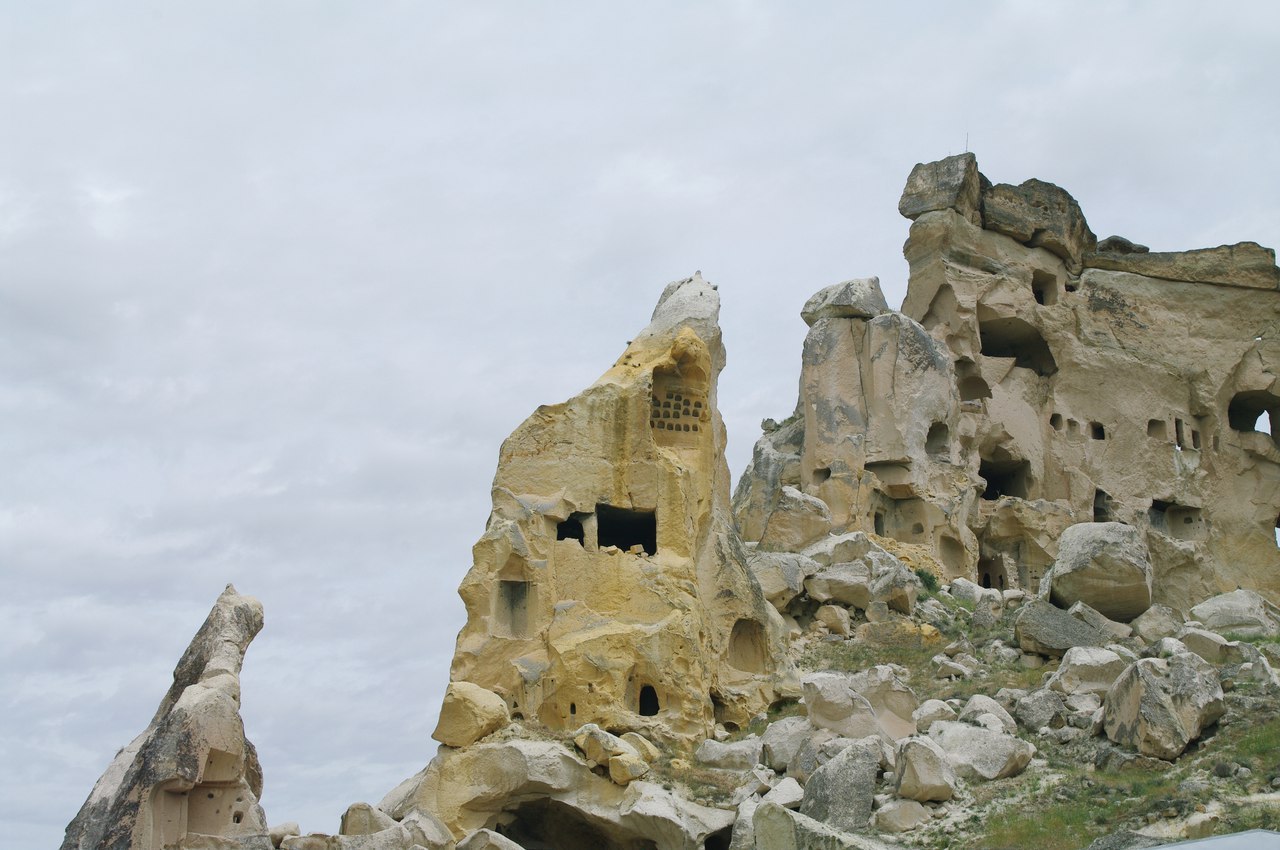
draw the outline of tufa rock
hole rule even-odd
[[[801,813],[841,830],[856,832],[865,831],[872,811],[873,800],[882,756],[880,743],[874,738],[865,738],[848,746],[816,770],[805,782],[803,799],[800,808]]]
[[[1111,741],[1134,750],[1143,755],[1168,760],[1176,759],[1191,741],[1199,737],[1204,728],[1217,721],[1226,711],[1218,675],[1207,662],[1190,652],[1182,652],[1167,658],[1144,658],[1133,663],[1124,671],[1107,692],[1103,703],[1103,721],[1106,734]]]
[[[491,691],[469,682],[451,682],[446,690],[437,726],[431,737],[447,746],[456,747],[466,746],[507,725],[510,719],[506,702],[499,696]]]
[[[953,210],[978,227],[982,226],[980,209],[983,178],[978,171],[976,156],[967,152],[930,163],[917,163],[910,173],[898,205],[898,211],[902,216],[914,220],[924,213],[942,210]]]
[[[1015,638],[1024,652],[1053,657],[1062,657],[1068,649],[1080,646],[1104,646],[1108,641],[1107,636],[1045,600],[1035,600],[1020,608],[1015,618],[1014,630]]]
[[[957,778],[946,753],[935,741],[928,737],[912,736],[899,742],[896,755],[895,790],[900,797],[922,802],[951,800],[957,792]]]
[[[880,287],[879,278],[872,278],[850,280],[822,289],[807,301],[801,311],[802,318],[809,327],[820,319],[837,318],[857,318],[870,319],[890,311]]]
[[[1095,251],[1097,238],[1090,229],[1078,204],[1067,192],[1056,185],[1031,178],[1018,186],[998,183],[982,193],[983,224],[986,228],[1006,235],[1028,246],[1044,248],[1064,261],[1068,271],[1078,274],[1082,268],[1085,255]]]
[[[1215,596],[1191,608],[1191,616],[1202,623],[1205,628],[1220,633],[1264,637],[1275,636],[1280,630],[1280,611],[1256,592],[1241,589]]]
[[[993,780],[1016,775],[1026,768],[1035,752],[1035,747],[1027,742],[1002,732],[958,722],[940,721],[930,726],[929,735],[947,755],[956,772],[960,777],[971,780]]]
[[[1068,527],[1060,536],[1058,557],[1050,571],[1041,581],[1041,594],[1060,607],[1068,608],[1081,601],[1108,619],[1128,622],[1145,612],[1152,602],[1152,571],[1147,546],[1137,528],[1115,522],[1082,523]]]

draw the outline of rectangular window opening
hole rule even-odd
[[[638,545],[646,555],[652,556],[657,554],[656,511],[636,510],[616,507],[599,503],[596,508],[598,546],[602,549],[613,545],[623,551],[629,551]]]

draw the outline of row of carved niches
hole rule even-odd
[[[656,441],[664,445],[695,445],[703,429],[707,428],[710,419],[705,390],[685,383],[680,383],[673,377],[656,374],[650,414],[650,424]]]

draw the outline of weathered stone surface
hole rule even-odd
[[[956,720],[957,712],[945,702],[937,699],[928,699],[913,712],[912,717],[919,731],[926,733],[933,722],[940,720]]]
[[[1085,255],[1095,251],[1097,239],[1090,229],[1078,204],[1067,192],[1056,185],[1032,178],[1017,186],[997,184],[982,192],[982,208],[983,224],[986,228],[1009,236],[1029,246],[1042,247],[1063,259],[1069,271],[1080,273]]]
[[[573,733],[574,744],[585,757],[589,765],[607,766],[611,758],[620,755],[639,755],[638,751],[620,737],[604,730],[595,724],[586,724]]]
[[[975,156],[967,152],[930,163],[917,163],[909,175],[898,205],[898,211],[902,216],[914,220],[924,213],[942,210],[954,210],[975,225],[982,226],[980,210],[982,183]]]
[[[837,318],[858,318],[869,319],[890,311],[880,287],[879,278],[872,278],[850,280],[824,288],[811,297],[802,308],[801,315],[806,324],[811,326],[820,319]]]
[[[1185,627],[1178,634],[1176,638],[1184,647],[1212,664],[1218,665],[1232,663],[1242,663],[1246,660],[1239,641],[1230,642],[1217,633],[1195,628]]]
[[[147,729],[120,751],[97,783],[82,808],[67,828],[62,850],[154,846],[225,839],[225,845],[250,850],[272,850],[266,819],[258,801],[263,787],[256,751],[246,737],[239,713],[240,675],[246,649],[264,624],[261,603],[227,585],[175,668],[172,684]]]
[[[872,825],[878,831],[889,833],[900,833],[910,831],[930,821],[931,817],[929,809],[914,800],[908,799],[896,799],[890,801],[876,811],[873,816]]]
[[[824,626],[829,633],[847,638],[851,632],[851,621],[848,609],[837,605],[823,605],[818,608],[814,615],[814,620]]]
[[[806,580],[822,568],[817,562],[800,554],[783,552],[767,552],[755,549],[748,556],[748,565],[766,598],[777,610],[782,611],[805,588]]]
[[[712,767],[728,769],[748,769],[760,763],[762,746],[760,737],[752,735],[738,741],[722,743],[711,739],[706,740],[699,745],[695,757],[702,763]]]
[[[1107,636],[1070,615],[1065,611],[1044,600],[1035,600],[1020,608],[1015,617],[1015,637],[1023,651],[1053,657],[1062,657],[1068,649],[1079,646],[1104,646],[1108,641]]]
[[[355,803],[350,806],[340,819],[339,834],[347,836],[372,834],[397,826],[396,821],[383,812],[367,803]]]
[[[1016,701],[1013,714],[1019,725],[1031,732],[1036,732],[1045,727],[1056,728],[1063,726],[1063,718],[1067,711],[1062,697],[1055,691],[1043,688],[1027,694]]]
[[[794,487],[784,486],[777,502],[766,522],[763,534],[759,542],[759,551],[774,551],[797,552],[828,534],[832,525],[832,517],[826,504],[820,499],[802,492]]]
[[[805,741],[813,734],[815,728],[806,717],[785,717],[769,725],[761,737],[761,759],[764,764],[775,771],[785,771],[789,764]]]
[[[870,566],[862,561],[839,563],[823,568],[804,581],[804,588],[810,598],[820,602],[832,601],[865,610],[870,604],[872,578]]]
[[[964,723],[942,721],[933,723],[928,734],[946,753],[958,776],[971,780],[992,780],[1016,775],[1026,768],[1035,752],[1035,747],[1025,741],[1007,734]]]
[[[1170,637],[1178,633],[1182,626],[1184,619],[1178,611],[1165,605],[1153,604],[1148,610],[1130,623],[1135,634],[1147,642],[1152,643],[1164,637]]]
[[[1280,612],[1256,592],[1243,589],[1238,589],[1206,600],[1191,608],[1191,617],[1201,622],[1205,628],[1223,634],[1235,634],[1249,636],[1272,636],[1280,632]]]
[[[772,850],[886,850],[886,844],[864,836],[850,834],[820,821],[772,803],[761,803],[754,812],[753,823],[756,847]]]
[[[804,795],[804,788],[792,777],[786,777],[763,796],[762,801],[775,803],[790,809],[799,809]]]
[[[1123,237],[1117,235],[1113,235],[1098,242],[1096,252],[1102,254],[1112,253],[1117,254],[1147,254],[1150,250],[1147,246],[1135,243]]]
[[[469,682],[451,682],[447,687],[437,726],[431,737],[447,746],[458,747],[467,746],[510,723],[509,712],[505,701],[493,692]]]
[[[1107,737],[1115,743],[1131,748],[1144,755],[1169,760],[1177,758],[1190,742],[1198,738],[1205,727],[1217,721],[1225,711],[1222,691],[1217,674],[1209,664],[1189,651],[1167,658],[1145,658],[1131,664],[1108,690],[1103,702],[1103,722]]]
[[[520,845],[500,834],[488,829],[481,829],[472,833],[457,844],[458,850],[524,850]]]
[[[1063,694],[1090,693],[1101,695],[1105,694],[1130,663],[1109,649],[1097,647],[1074,647],[1066,651],[1058,668],[1047,683],[1049,688]]]
[[[923,802],[948,800],[955,796],[957,789],[957,778],[946,753],[931,737],[913,736],[899,742],[896,755],[895,792],[902,797]]]
[[[1068,613],[1085,623],[1115,639],[1122,640],[1129,637],[1133,634],[1132,626],[1109,619],[1082,601],[1078,601],[1069,607]]]
[[[608,772],[612,781],[620,785],[625,785],[646,775],[650,769],[649,764],[643,757],[638,754],[623,753],[609,758],[608,763]]]
[[[983,715],[989,715],[995,718],[1000,729],[1010,735],[1016,734],[1017,724],[1011,715],[996,700],[982,694],[975,694],[968,700],[963,708],[959,713],[960,722],[979,723],[978,719]]]
[[[915,733],[915,726],[912,714],[918,706],[915,696],[890,667],[881,665],[858,674],[822,672],[807,675],[801,680],[810,723],[819,728],[830,729],[845,737],[856,738],[877,734],[894,739]]]
[[[881,745],[875,740],[862,739],[847,747],[816,770],[807,780],[800,809],[801,813],[841,830],[854,832],[866,830],[870,817],[881,760]]]
[[[1153,576],[1147,546],[1138,528],[1115,522],[1073,524],[1064,531],[1059,541],[1059,555],[1052,568],[1042,581],[1041,593],[1061,608],[1069,608],[1077,602],[1083,602],[1109,619],[1127,622],[1142,614],[1151,605]]]
[[[1252,242],[1243,242],[1219,247],[1176,252],[1124,251],[1115,243],[1098,245],[1097,252],[1084,257],[1085,267],[1132,273],[1163,280],[1211,283],[1271,290],[1280,288],[1280,271],[1276,266],[1275,251]]]

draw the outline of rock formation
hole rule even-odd
[[[263,777],[254,748],[246,738],[239,712],[241,670],[247,646],[264,625],[259,601],[240,595],[228,584],[174,670],[173,683],[147,729],[119,752],[67,829],[61,850],[160,850],[164,848],[242,848],[246,850],[270,850],[272,845],[259,801]]]
[[[1199,801],[1205,754],[1239,716],[1280,718],[1280,683],[1264,643],[1280,633],[1280,557],[1272,535],[1280,512],[1280,442],[1257,430],[1258,417],[1280,413],[1280,274],[1271,251],[1252,244],[1159,255],[1118,236],[1098,241],[1072,196],[1048,182],[991,185],[970,153],[914,168],[898,209],[913,222],[905,250],[912,274],[902,311],[890,310],[874,277],[824,287],[800,309],[808,328],[795,415],[766,426],[731,503],[715,383],[724,363],[716,290],[698,275],[668,285],[648,325],[597,382],[569,401],[537,409],[501,447],[491,514],[459,591],[466,608],[429,764],[374,805],[352,804],[337,835],[301,835],[296,823],[265,827],[259,768],[238,716],[238,671],[262,611],[228,587],[187,652],[151,727],[116,759],[68,830],[64,849],[180,847],[300,850],[545,850],[885,848],[870,832],[926,834],[918,844],[978,837],[1000,786],[1026,806],[1048,805],[1039,783],[1067,783],[1061,764],[1181,771],[1199,811],[1163,810],[1159,835],[1205,835],[1219,816]],[[1251,769],[1218,761],[1213,775],[1244,783]],[[1157,817],[1148,811],[1125,826],[1146,830]],[[1084,777],[1089,806],[1101,800]]]
[[[912,271],[901,314],[886,309],[872,278],[821,291],[802,314],[808,324],[796,415],[781,426],[769,422],[733,500],[743,537],[766,548],[765,534],[778,512],[795,517],[797,497],[809,496],[808,517],[829,509],[832,532],[860,530],[924,547],[933,553],[945,578],[970,577],[986,587],[1035,590],[1059,554],[1059,540],[1068,525],[1117,521],[1136,529],[1150,553],[1154,599],[1183,609],[1216,593],[1243,587],[1280,599],[1280,556],[1274,538],[1280,505],[1280,428],[1263,434],[1257,420],[1280,415],[1280,275],[1273,252],[1251,243],[1178,253],[1155,254],[1116,236],[1098,243],[1077,203],[1061,188],[1039,181],[992,186],[970,153],[914,168],[898,209],[914,221],[904,250]]]

